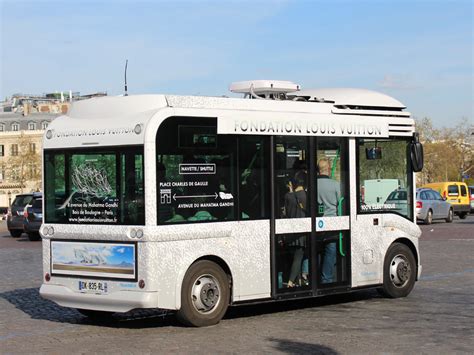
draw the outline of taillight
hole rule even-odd
[[[443,191],[443,197],[446,198],[446,191]]]
[[[416,204],[416,208],[422,208],[422,202],[421,201],[417,201]]]

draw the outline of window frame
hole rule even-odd
[[[416,222],[415,208],[414,206],[416,199],[416,191],[414,194],[414,182],[413,171],[411,163],[408,144],[410,143],[411,139],[410,137],[398,136],[392,136],[379,139],[385,141],[390,140],[399,141],[403,141],[407,143],[406,158],[407,186],[410,186],[407,189],[407,208],[408,216],[403,215],[394,211],[383,210],[365,211],[361,210],[360,177],[360,140],[366,139],[362,137],[356,137],[355,140],[356,169],[355,173],[356,177],[356,211],[357,215],[394,214],[398,215],[413,222]]]
[[[77,226],[92,225],[115,226],[125,226],[129,225],[136,226],[142,226],[146,225],[146,215],[145,211],[146,207],[146,190],[145,167],[145,152],[144,145],[125,145],[121,146],[110,146],[90,147],[56,148],[43,150],[43,173],[46,177],[46,166],[47,162],[46,158],[46,154],[65,154],[65,189],[67,189],[68,183],[71,184],[71,177],[69,171],[70,156],[74,154],[105,154],[109,152],[116,156],[116,164],[115,168],[116,172],[116,192],[119,197],[123,192],[123,187],[121,183],[122,176],[121,171],[122,166],[121,159],[122,154],[132,152],[141,153],[142,157],[143,189],[143,220],[133,224],[120,222],[114,223],[89,222],[85,223],[72,223],[68,221],[47,221],[47,213],[46,202],[47,198],[46,187],[46,182],[43,177],[44,190],[43,194],[44,204],[44,219],[45,223],[52,223],[72,225]],[[120,211],[121,207],[120,203],[118,208],[119,212],[118,217],[122,218]],[[66,154],[69,154],[69,159],[66,159]]]

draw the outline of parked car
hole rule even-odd
[[[41,239],[39,232],[42,222],[42,194],[35,194],[29,204],[25,206],[24,211],[24,230],[27,234],[30,241],[36,241]]]
[[[432,183],[426,184],[422,187],[430,188],[436,191],[450,203],[453,207],[454,213],[459,216],[460,219],[465,219],[471,208],[470,203],[467,184],[463,182],[440,182],[436,183]]]
[[[12,237],[16,238],[20,237],[24,230],[24,210],[25,206],[31,202],[35,193],[28,193],[26,194],[21,194],[17,195],[13,201],[9,212],[7,216],[7,227]]]
[[[407,201],[408,197],[407,190],[403,188],[402,188],[395,190],[390,193],[385,202],[385,205],[388,205],[393,206],[393,211],[395,211],[404,215],[407,215],[407,211],[408,207]]]
[[[469,186],[468,189],[469,189],[470,203],[470,212],[471,214],[474,213],[474,186]]]
[[[431,224],[433,220],[438,219],[443,219],[450,224],[453,220],[454,211],[454,207],[449,203],[436,191],[432,189],[426,188],[418,188],[416,191],[416,214],[417,220],[424,221],[425,224]]]

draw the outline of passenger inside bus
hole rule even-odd
[[[307,180],[307,175],[304,170],[300,170],[295,173],[294,177],[288,185],[289,189],[285,196],[285,213],[287,218],[301,218],[307,216],[307,196],[306,192]],[[301,276],[301,284],[308,284],[308,276],[309,272],[308,267],[308,262],[303,262],[303,258],[306,250],[306,236],[302,235],[294,238],[289,244],[289,246],[294,248],[293,260],[292,263],[288,283],[287,282],[288,287],[294,287],[298,277]]]
[[[330,217],[337,216],[338,203],[341,197],[340,184],[330,176],[331,172],[331,166],[329,161],[323,158],[318,161],[317,191],[318,209],[323,211],[323,217]],[[321,283],[330,283],[334,281],[334,272],[336,260],[336,242],[330,242],[325,245],[324,250],[324,254],[322,258],[321,269]]]

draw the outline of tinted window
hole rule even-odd
[[[144,224],[144,199],[143,148],[117,148],[106,150],[91,149],[69,150],[65,152],[45,151],[45,219],[48,223],[58,223],[113,224]]]
[[[456,195],[456,197],[459,193],[458,186],[456,185],[449,185],[448,188],[448,195]]]
[[[269,170],[266,164],[269,158],[269,136],[258,136],[244,135],[238,137],[238,164],[239,170],[238,174],[239,184],[239,205],[240,211],[239,215],[241,219],[262,219],[270,217],[270,183]]]
[[[421,192],[421,200],[428,200],[428,197],[425,191]]]
[[[41,209],[42,205],[42,199],[35,199],[32,204],[32,208],[37,209]]]
[[[437,194],[433,191],[427,191],[427,195],[428,195],[430,200],[436,200],[439,198],[435,195]]]
[[[443,200],[442,196],[436,191],[432,191],[432,194],[436,200]]]
[[[463,185],[460,186],[461,190],[461,196],[467,196],[467,190],[465,186]]]
[[[30,203],[33,198],[33,196],[31,195],[20,195],[22,196],[17,196],[12,204],[13,207],[23,207]]]
[[[236,220],[237,219],[235,206],[237,193],[236,177],[237,155],[236,150],[237,144],[235,136],[217,136],[216,118],[209,118],[171,117],[162,123],[158,131],[156,141],[157,162],[158,224]]]

